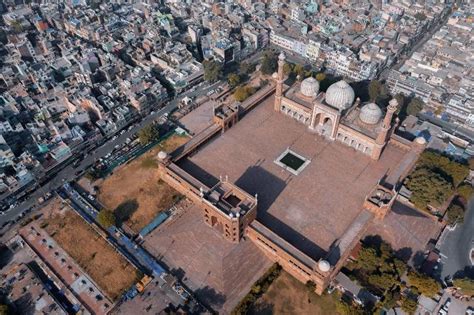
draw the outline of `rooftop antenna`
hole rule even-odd
[[[204,191],[201,185],[200,190],[200,197],[203,198],[204,196]]]

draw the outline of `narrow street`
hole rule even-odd
[[[455,273],[463,270],[467,267],[472,267],[470,256],[470,252],[473,247],[473,243],[474,237],[473,233],[474,229],[474,202],[472,199],[464,218],[464,223],[457,225],[455,231],[448,231],[445,238],[443,239],[440,247],[442,263],[442,269],[441,273],[442,277],[450,276],[454,277]]]
[[[116,139],[111,139],[101,146],[97,148],[83,158],[82,162],[75,168],[71,165],[69,165],[59,172],[49,181],[32,193],[29,198],[13,209],[6,210],[0,217],[0,225],[7,221],[15,220],[21,214],[26,210],[38,204],[38,198],[45,195],[46,193],[57,189],[66,182],[74,180],[78,177],[76,173],[80,172],[82,173],[89,169],[95,162],[112,151],[116,145],[120,145],[125,143],[126,139],[162,116],[173,111],[177,108],[179,101],[186,96],[193,97],[199,95],[205,95],[208,91],[212,89],[220,83],[219,81],[209,86],[205,84],[193,91],[185,92],[178,97],[170,101],[160,110],[143,118],[140,122],[136,123],[131,130],[128,130],[121,135],[118,135]]]

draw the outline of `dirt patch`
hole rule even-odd
[[[253,314],[312,314],[316,315],[321,314],[337,314],[335,303],[337,299],[335,295],[327,295],[319,296],[314,293],[308,291],[307,287],[286,272],[283,272],[272,284],[264,295],[255,302]]]
[[[117,300],[122,294],[126,290],[139,280],[140,272],[123,257],[118,252],[78,215],[71,210],[65,210],[60,213],[52,213],[44,220],[43,225],[48,234],[63,248],[112,300]]]
[[[98,196],[99,201],[107,208],[113,211],[119,221],[125,224],[137,233],[154,219],[159,212],[169,209],[181,196],[177,191],[172,188],[160,179],[157,169],[158,165],[155,158],[159,151],[171,152],[189,140],[188,137],[174,134],[135,160],[118,168],[108,177],[100,183],[96,183],[99,187]]]

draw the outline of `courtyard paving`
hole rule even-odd
[[[402,150],[390,145],[386,148],[379,161],[375,161],[351,148],[336,142],[331,142],[309,132],[307,127],[284,115],[273,110],[273,97],[270,97],[249,113],[231,129],[202,148],[192,156],[180,162],[180,166],[208,185],[215,183],[220,176],[228,176],[229,180],[253,195],[258,193],[258,219],[268,227],[313,258],[317,259],[326,253],[330,247],[346,230],[361,211],[363,200],[380,178],[399,165],[406,153]],[[297,177],[276,164],[274,160],[287,148],[312,161]]]
[[[202,217],[201,211],[196,205],[191,205],[183,214],[174,220],[154,231],[145,238],[144,246],[150,253],[159,258],[171,269],[173,274],[180,278],[198,297],[202,301],[209,305],[215,310],[225,314],[229,313],[250,289],[253,284],[271,265],[271,261],[249,240],[243,240],[237,245],[227,241],[216,231],[205,224]]]

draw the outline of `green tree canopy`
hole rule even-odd
[[[228,79],[228,82],[231,87],[235,87],[240,83],[241,79],[239,75],[234,73],[233,73],[229,75],[227,79]]]
[[[152,142],[158,138],[159,134],[157,129],[153,124],[149,124],[151,125],[146,126],[139,131],[138,134],[139,139],[141,144],[145,145]]]
[[[239,67],[239,71],[241,74],[248,75],[254,71],[255,69],[255,65],[247,62],[242,62]]]
[[[457,194],[461,197],[462,197],[465,202],[467,203],[472,197],[474,193],[474,189],[470,184],[466,183],[465,184],[461,184],[457,189]]]
[[[245,86],[240,86],[236,88],[233,95],[235,100],[241,102],[245,100],[250,96],[255,93],[255,88],[247,85]]]
[[[384,86],[383,85],[380,81],[376,80],[372,80],[369,84],[368,89],[369,97],[372,102],[375,102],[379,96],[385,94]]]
[[[412,193],[410,200],[412,202],[419,208],[425,211],[429,203],[435,206],[440,206],[453,192],[452,184],[450,183],[439,174],[428,168],[418,168],[411,173],[405,182],[407,187]]]
[[[302,80],[305,71],[303,65],[297,64],[296,64],[293,69],[293,71],[298,77],[298,74],[301,78]]]
[[[316,79],[319,83],[320,82],[326,79],[326,74],[322,72],[318,73],[316,75]]]
[[[354,275],[361,284],[377,294],[383,294],[392,290],[400,285],[402,276],[405,272],[406,268],[406,264],[402,261],[395,257],[394,251],[389,244],[383,241],[379,242],[372,242],[369,240],[363,243],[357,259],[353,265],[353,269]]]
[[[405,296],[404,295],[401,299],[401,306],[402,310],[411,315],[415,313],[417,309],[418,305],[417,301],[409,297]]]
[[[4,304],[0,304],[0,315],[5,315],[9,314],[9,310],[8,305]]]
[[[203,64],[204,76],[204,80],[205,80],[212,83],[218,80],[222,70],[222,65],[218,62],[214,60],[206,60],[201,64]]]
[[[293,72],[293,65],[290,63],[285,63],[283,69],[284,74],[287,75],[288,75]]]
[[[414,271],[412,271],[408,273],[408,277],[410,285],[414,287],[422,294],[428,297],[432,297],[436,295],[439,291],[441,288],[440,284],[435,280],[432,278]]]
[[[460,205],[456,204],[452,204],[447,208],[446,219],[447,223],[451,225],[455,223],[456,222],[462,223],[463,221],[464,214],[464,210]]]
[[[266,51],[263,56],[261,67],[260,69],[262,73],[266,75],[270,75],[274,73],[276,71],[277,67],[277,58],[275,54],[271,51]]]
[[[473,280],[469,278],[456,278],[458,279],[454,279],[453,282],[454,286],[460,289],[463,294],[471,296],[474,295],[474,280]]]
[[[412,115],[415,116],[423,109],[424,105],[424,103],[421,99],[417,98],[414,98],[408,103],[406,111],[408,115]]]
[[[98,223],[104,228],[106,229],[116,224],[116,220],[115,216],[112,211],[106,209],[102,209],[99,213],[96,218]]]
[[[465,178],[469,175],[469,167],[465,165],[450,159],[449,157],[445,156],[433,151],[426,151],[422,153],[416,167],[427,167],[433,170],[447,178],[451,182],[454,187],[456,187],[463,182]]]

